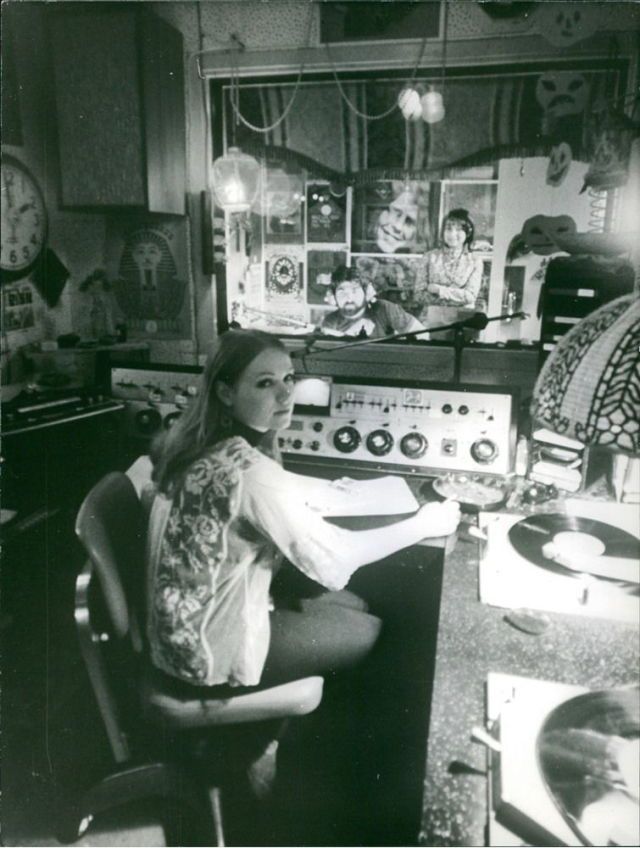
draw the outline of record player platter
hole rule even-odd
[[[569,575],[579,571],[595,574],[604,580],[621,580],[626,573],[632,575],[640,553],[640,541],[624,530],[599,520],[578,516],[552,513],[529,516],[515,523],[508,531],[509,539],[516,551],[527,560],[540,567],[559,574]],[[607,574],[606,566],[611,565],[611,573]],[[625,561],[628,567],[625,573]],[[632,579],[628,582],[638,582]]]
[[[548,715],[538,736],[537,751],[541,774],[560,813],[584,845],[640,845],[640,688],[633,687],[628,689],[613,689],[582,694],[561,703]]]

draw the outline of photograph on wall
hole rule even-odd
[[[159,339],[190,339],[192,335],[192,320],[186,220],[165,219],[161,222],[149,220],[113,218],[107,224],[107,277],[112,286],[130,338]]]
[[[380,180],[371,185],[356,187],[353,194],[352,227],[352,251],[359,253],[402,254],[422,254],[433,244],[434,225],[437,226],[437,214],[438,184],[415,181]]]
[[[307,255],[307,304],[325,304],[330,285],[332,272],[340,265],[346,264],[347,258],[346,252],[342,251],[316,250],[308,250]]]
[[[292,174],[279,167],[268,171],[264,199],[265,225],[266,242],[275,243],[302,243],[304,236],[303,203],[304,199],[304,180],[302,174]]]
[[[2,293],[2,332],[9,332],[28,329],[35,326],[35,319],[32,288],[28,285],[18,284],[4,287]]]
[[[441,199],[440,224],[451,210],[458,209],[466,210],[474,226],[474,237],[471,246],[471,250],[481,252],[488,252],[493,249],[497,191],[498,186],[497,181],[484,182],[478,181],[466,181],[444,180],[441,185]]]
[[[346,188],[337,190],[328,183],[317,182],[308,184],[306,189],[307,221],[307,230],[306,239],[308,243],[344,243],[346,239]]]

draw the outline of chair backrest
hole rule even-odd
[[[129,637],[133,639],[136,650],[141,649],[139,627],[143,626],[146,524],[144,512],[130,479],[122,472],[111,472],[101,479],[86,496],[77,515],[75,530],[87,553],[99,578],[113,633],[119,638]]]

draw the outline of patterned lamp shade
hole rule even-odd
[[[583,319],[562,338],[543,366],[534,389],[532,413],[535,422],[567,437],[577,439],[587,446],[603,446],[632,455],[640,455],[640,297],[635,293],[610,301]]]

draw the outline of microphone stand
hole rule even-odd
[[[478,313],[468,318],[446,325],[431,327],[425,327],[420,330],[396,333],[371,339],[367,338],[341,344],[322,351],[312,351],[312,347],[318,341],[331,338],[320,334],[312,336],[305,344],[305,350],[300,355],[303,361],[309,355],[319,356],[352,347],[375,344],[387,341],[402,339],[408,339],[428,333],[454,331],[453,345],[454,349],[454,367],[453,382],[458,383],[460,379],[462,353],[465,343],[464,329],[483,330],[489,322],[527,318],[527,312],[515,312],[488,317],[482,313]]]

